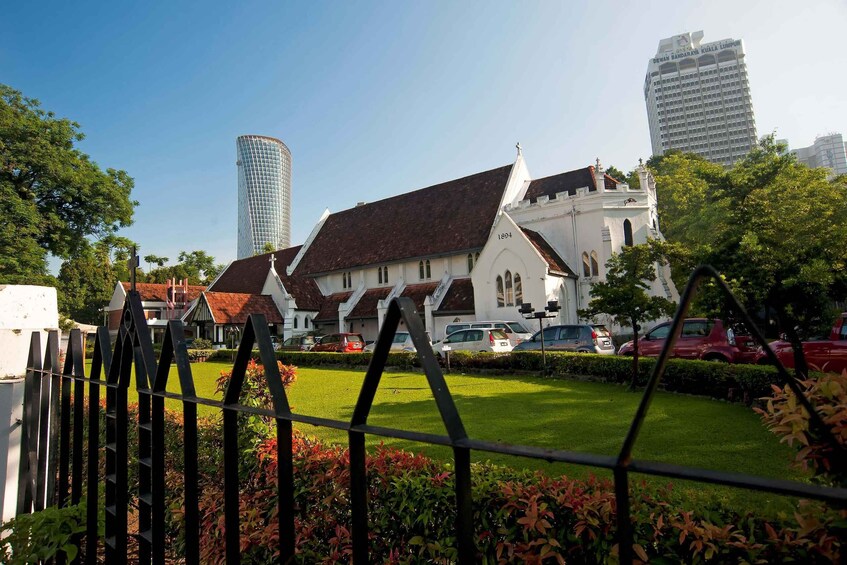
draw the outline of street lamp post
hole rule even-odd
[[[557,301],[553,301],[549,301],[543,310],[533,312],[533,308],[531,303],[523,303],[520,308],[521,315],[527,319],[538,319],[540,330],[541,345],[543,370],[546,374],[546,355],[544,343],[544,332],[543,319],[554,318],[561,309]]]

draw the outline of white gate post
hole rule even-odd
[[[55,288],[25,285],[0,285],[0,516],[4,522],[15,517],[17,506],[21,439],[22,431],[21,427],[24,379],[33,331],[42,332],[42,345],[47,346],[47,331],[58,329],[57,293]]]

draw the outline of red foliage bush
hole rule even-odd
[[[765,409],[756,409],[765,424],[772,432],[781,437],[781,442],[798,447],[795,463],[803,469],[811,469],[819,481],[840,486],[847,486],[847,468],[835,466],[833,461],[835,448],[820,431],[811,428],[809,415],[788,386],[780,387],[774,385],[772,397],[762,398],[766,403]],[[839,446],[842,454],[847,450],[847,372],[840,374],[823,374],[818,378],[801,381],[800,384],[805,396],[822,417],[823,422]]]
[[[613,485],[606,479],[579,480],[476,463],[472,467],[473,510],[478,561],[489,563],[603,563],[616,560],[618,549],[615,543],[616,508]],[[740,515],[716,502],[702,509],[680,501],[670,487],[663,489],[634,484],[631,500],[635,553],[641,561],[701,563],[752,562],[839,562],[844,559],[845,515],[818,503],[802,503],[793,517],[774,522],[749,514]],[[450,563],[456,560],[454,475],[451,467],[423,456],[379,446],[367,458],[370,560],[387,563]],[[295,432],[293,439],[296,561],[304,563],[351,563],[352,557],[349,456],[345,448],[328,446]],[[270,426],[245,426],[240,440],[240,547],[243,563],[271,563],[278,552],[277,477],[278,445]],[[224,562],[224,494],[221,474],[223,453],[220,417],[199,422],[201,541],[202,563]],[[181,544],[182,464],[178,455],[168,459],[167,484],[171,522],[169,546],[178,554]],[[267,407],[270,400],[260,366],[249,367],[243,403]],[[168,452],[179,454],[182,432],[179,417],[167,417]],[[838,391],[831,384],[816,388],[823,395]],[[295,379],[293,367],[287,379],[289,385]],[[225,386],[226,376],[222,376],[218,386]]]

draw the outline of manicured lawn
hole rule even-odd
[[[629,392],[623,387],[607,384],[544,379],[528,376],[485,376],[450,374],[446,379],[469,436],[479,439],[613,455],[619,450],[642,394]],[[803,475],[789,465],[793,452],[762,426],[757,415],[745,406],[661,392],[654,400],[635,449],[636,458],[773,477],[799,479]],[[385,373],[368,420],[370,424],[446,435],[423,373]],[[287,392],[295,413],[349,421],[365,374],[355,371],[300,367],[297,382]],[[706,499],[720,497],[735,503],[782,506],[778,497],[706,485],[682,486],[686,492]],[[489,460],[499,464],[581,476],[600,471],[493,454],[473,452],[474,461]],[[214,382],[221,370],[230,370],[228,363],[201,363],[192,365],[198,395],[214,397]],[[421,452],[448,461],[453,457],[450,448],[419,444],[387,438],[370,438],[372,445],[383,441],[389,445]],[[325,441],[346,444],[346,432],[303,425],[300,429]],[[176,372],[172,369],[168,390],[178,391]],[[169,400],[169,408],[179,409],[179,402]]]

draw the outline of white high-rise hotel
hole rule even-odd
[[[743,157],[757,142],[757,137],[742,40],[727,39],[702,45],[703,31],[697,31],[661,40],[655,57],[650,60],[644,86],[653,154],[659,155],[673,149],[697,153],[710,161],[728,166]]]
[[[275,250],[290,247],[291,169],[291,153],[283,142],[275,138],[257,135],[246,135],[237,137],[238,195],[238,231],[237,258],[240,259],[264,252],[265,245],[270,243]]]

